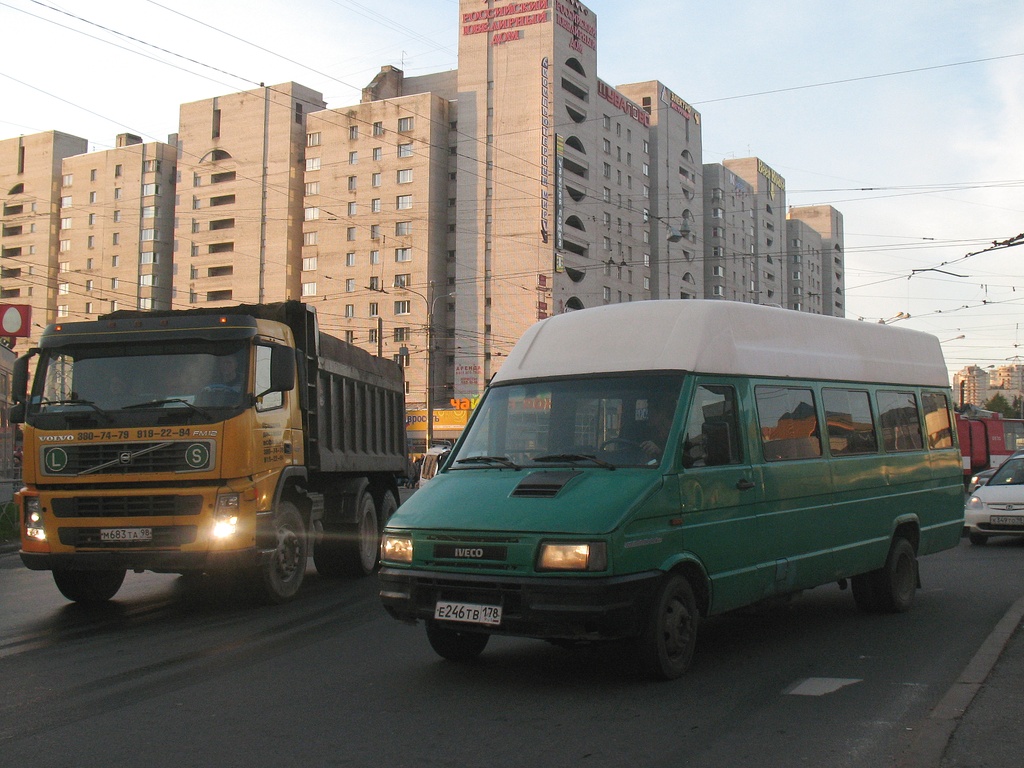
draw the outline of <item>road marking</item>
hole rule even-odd
[[[830,678],[807,678],[796,683],[784,691],[785,695],[820,696],[832,693],[848,686],[861,682],[861,679]]]

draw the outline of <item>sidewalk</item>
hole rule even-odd
[[[1019,630],[1024,614],[1024,596],[1015,602],[996,626],[958,679],[924,721],[908,731],[895,764],[901,768],[1017,768],[1024,763],[1024,702],[1020,696],[1024,689],[1024,632]]]

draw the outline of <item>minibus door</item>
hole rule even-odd
[[[695,388],[681,439],[681,469],[678,473],[684,549],[698,557],[704,565],[713,584],[713,608],[715,612],[739,607],[770,595],[773,588],[772,571],[763,567],[766,556],[757,513],[761,505],[763,484],[759,470],[749,462],[750,452],[742,425],[750,422],[741,416],[737,387],[730,383],[702,380]]]

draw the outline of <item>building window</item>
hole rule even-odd
[[[376,213],[380,213],[382,209],[381,204],[381,198],[375,198],[371,200],[370,208],[371,212]]]
[[[69,305],[58,305],[57,310],[57,316],[61,318],[68,317],[69,315]]]
[[[160,192],[160,188],[159,184],[153,183],[148,183],[143,186],[142,192],[143,196],[149,196],[158,195]]]
[[[410,314],[410,306],[411,302],[408,300],[398,300],[394,302],[394,315],[405,315]]]
[[[372,128],[372,132],[373,136],[384,136],[384,128],[382,122],[374,122]]]
[[[369,311],[368,313],[370,317],[375,317],[379,316],[379,306],[377,302],[370,302],[369,307]]]
[[[413,173],[412,169],[401,169],[397,171],[397,183],[402,184],[411,183],[413,179]]]
[[[406,143],[398,144],[397,149],[397,157],[402,158],[413,157],[413,145],[410,141],[410,143]]]
[[[320,185],[319,180],[315,182],[307,182],[305,185],[305,195],[318,195],[320,192]]]
[[[400,221],[395,223],[395,234],[398,236],[407,236],[412,234],[412,221]]]
[[[321,169],[321,157],[307,157],[306,162],[306,171],[317,171]]]
[[[359,133],[359,125],[353,125],[349,127],[349,139],[354,140],[358,139]]]
[[[349,216],[355,216],[357,213],[358,207],[357,209],[357,204],[354,200],[348,203],[347,210]]]
[[[317,269],[318,259],[317,257],[304,257],[302,260],[302,271],[314,271]]]
[[[394,287],[399,288],[404,288],[409,286],[411,282],[411,274],[406,273],[404,274],[396,274],[394,278]]]
[[[396,342],[404,342],[409,340],[410,336],[410,329],[407,327],[396,327],[394,330],[393,340]]]
[[[412,253],[412,248],[397,248],[395,251],[395,262],[406,262],[411,261]]]
[[[396,197],[396,210],[406,210],[412,208],[412,195],[401,195]]]
[[[348,165],[354,165],[358,163],[358,151],[350,151],[348,157]]]
[[[304,241],[304,245],[318,245],[318,232],[314,231],[312,232],[307,232],[303,234]]]
[[[353,318],[355,315],[354,308],[354,304],[345,304],[344,316],[347,318]]]
[[[357,227],[348,227],[346,231],[346,240],[351,242],[356,240],[357,232]]]
[[[376,162],[382,161],[382,147],[376,147],[372,149],[372,160]]]
[[[346,266],[351,267],[355,266],[355,259],[356,257],[354,252],[347,252],[346,255]]]
[[[403,117],[398,120],[398,132],[407,132],[413,130],[414,124],[414,117]]]
[[[347,187],[348,191],[355,191],[357,188],[357,176],[349,176],[347,182]]]
[[[371,186],[377,188],[381,186],[381,180],[382,176],[380,172],[372,173],[371,180]]]
[[[380,224],[374,224],[370,226],[370,239],[375,240],[380,239]]]
[[[317,207],[306,207],[304,210],[304,218],[306,221],[310,221],[319,219],[320,215],[320,209]]]
[[[306,140],[306,147],[320,146],[321,142],[321,132],[314,132],[312,133],[307,133]]]
[[[317,286],[316,282],[305,282],[301,284],[301,295],[305,297],[306,296],[311,296],[316,295],[317,291]]]

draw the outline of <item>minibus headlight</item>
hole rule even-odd
[[[601,571],[607,568],[607,548],[605,542],[547,542],[541,544],[537,562],[537,570],[578,571]]]
[[[24,509],[25,531],[27,537],[41,541],[46,540],[46,535],[43,522],[43,517],[40,502],[38,496],[30,496],[25,499]]]
[[[391,534],[385,534],[382,539],[381,546],[381,560],[386,561],[402,563],[411,563],[413,559],[413,539],[409,536],[403,536]]]

